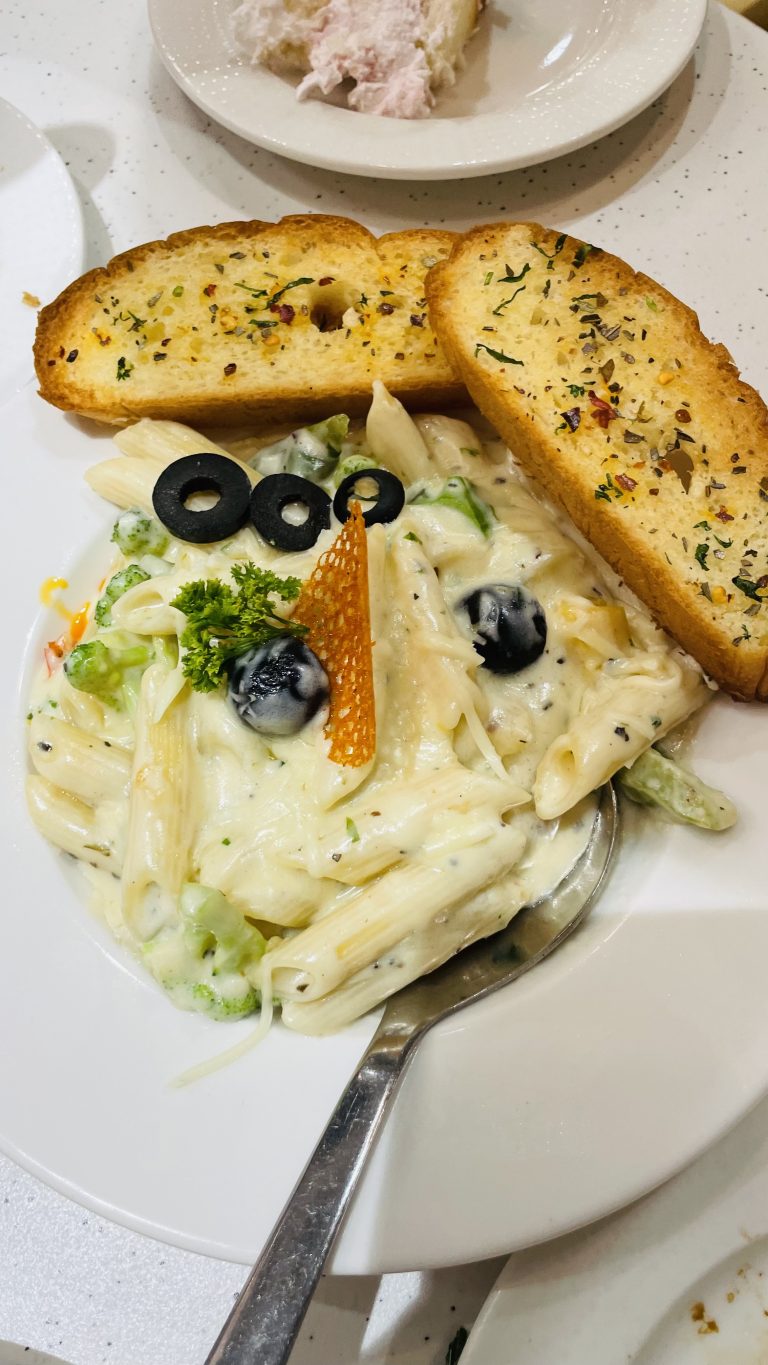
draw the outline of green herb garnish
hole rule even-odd
[[[196,580],[183,586],[170,605],[187,615],[188,622],[181,637],[183,671],[195,690],[205,692],[215,689],[223,679],[227,663],[232,659],[281,634],[304,635],[307,627],[279,615],[271,598],[275,595],[285,601],[292,601],[299,595],[301,581],[295,577],[282,578],[251,563],[233,565],[230,571],[238,591],[216,579]]]
[[[585,387],[575,384],[567,385],[570,394],[574,397],[583,397],[585,394]]]
[[[184,289],[182,285],[178,285],[173,288],[172,292],[172,296],[178,298],[183,297]]]
[[[484,286],[488,286],[491,282],[493,278],[493,271],[488,271],[485,276],[484,281]]]
[[[354,821],[351,817],[346,817],[346,831],[352,843],[360,842],[360,835],[357,827]]]
[[[257,289],[250,286],[243,282],[235,282],[234,287],[239,288],[247,292],[254,298],[265,297],[268,292],[264,289]]]
[[[502,363],[518,365],[523,365],[524,361],[507,356],[505,353],[493,349],[483,343],[477,343],[475,347],[475,359],[480,350],[484,350],[494,359]]]
[[[589,254],[597,248],[587,243],[582,243],[577,249],[574,255],[572,263],[573,267],[577,269],[581,267],[585,262]]]
[[[740,576],[735,576],[731,581],[737,588],[749,598],[759,602],[764,601],[768,595],[768,589],[761,589],[759,584]]]
[[[498,278],[498,282],[519,283],[524,277],[526,273],[530,271],[531,267],[529,263],[525,263],[520,272],[516,274],[508,264],[505,264],[506,274]]]
[[[526,285],[521,285],[510,297],[500,303],[496,308],[492,310],[492,315],[500,315],[502,310],[516,298],[520,293],[525,291]]]
[[[288,283],[271,296],[267,306],[271,307],[289,290],[301,285],[313,283],[315,281],[310,277],[300,277]]]
[[[128,332],[138,332],[145,326],[147,320],[139,317],[129,309],[125,312],[118,315],[119,321],[126,321],[131,318],[132,324]]]
[[[557,237],[552,254],[548,253],[536,243],[531,244],[548,262],[547,269],[551,271],[554,267],[554,261],[556,257],[562,250],[566,240],[566,234],[562,233]]]
[[[133,364],[126,363],[126,357],[122,356],[117,359],[116,377],[117,381],[127,380],[134,368]]]
[[[708,571],[709,567],[707,563],[707,559],[710,548],[709,544],[705,543],[701,543],[697,545],[695,552],[695,557],[697,561],[704,570]]]

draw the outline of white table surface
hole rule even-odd
[[[429,223],[461,228],[483,219],[520,216],[571,229],[642,266],[652,256],[663,282],[698,307],[704,328],[733,349],[747,378],[765,389],[766,374],[753,333],[768,321],[767,276],[755,277],[753,232],[765,231],[765,215],[755,214],[756,187],[763,195],[768,137],[768,35],[715,5],[693,63],[651,109],[602,142],[543,167],[475,180],[424,186],[337,176],[279,160],[215,126],[179,93],[153,52],[142,0],[4,0],[0,10],[0,91],[44,130],[67,164],[81,196],[91,267],[132,244],[196,224],[245,217],[270,218],[301,210],[348,213],[377,230]],[[170,1248],[106,1222],[54,1193],[4,1159],[0,1159],[0,1336],[52,1351],[79,1365],[193,1365],[201,1360],[244,1277],[243,1268]],[[439,1365],[458,1326],[471,1324],[501,1264],[497,1261],[440,1272],[355,1280],[324,1280],[295,1353],[296,1365],[382,1365],[386,1361]],[[753,301],[747,311],[738,304],[748,290]]]

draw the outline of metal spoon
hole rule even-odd
[[[286,1365],[322,1270],[376,1135],[415,1045],[434,1024],[466,1005],[510,983],[553,951],[585,918],[604,882],[616,843],[619,813],[611,784],[603,787],[590,839],[580,859],[553,892],[519,913],[505,930],[465,950],[431,974],[412,983],[390,999],[376,1033],[341,1098],[300,1179],[206,1361],[206,1365]]]

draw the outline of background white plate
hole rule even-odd
[[[396,120],[366,115],[314,99],[298,104],[291,81],[246,63],[229,37],[228,19],[239,0],[149,0],[149,16],[157,49],[168,71],[192,100],[219,123],[266,149],[314,166],[360,174],[405,179],[439,179],[473,176],[542,162],[583,145],[617,128],[651,103],[679,74],[693,51],[707,10],[705,0],[491,0],[466,51],[467,64],[454,87],[440,95],[433,115],[427,120]]]
[[[762,1365],[768,1358],[768,1103],[763,1103],[731,1136],[679,1178],[623,1214],[547,1247],[515,1256],[507,1263],[478,1319],[462,1358],[462,1365],[612,1365],[631,1361],[633,1365]]]
[[[83,269],[84,247],[82,217],[75,189],[60,157],[42,133],[20,111],[0,99],[0,307],[3,316],[0,331],[0,405],[33,376],[32,347],[38,310],[23,301],[24,290],[46,304]]]
[[[0,1342],[0,1365],[67,1365],[62,1359],[20,1344],[11,1342]]]
[[[768,992],[764,989],[768,939],[764,875],[764,786],[768,747],[768,710],[720,701],[708,713],[696,745],[696,764],[704,776],[734,792],[742,812],[738,828],[719,837],[631,818],[617,872],[583,931],[511,989],[458,1015],[426,1038],[403,1085],[336,1252],[336,1270],[402,1269],[476,1259],[553,1236],[628,1202],[679,1168],[733,1123],[768,1087]],[[0,1036],[14,1041],[0,1050],[0,1134],[7,1153],[70,1195],[129,1225],[193,1249],[244,1261],[255,1259],[373,1026],[366,1020],[332,1039],[304,1039],[276,1026],[263,1045],[240,1062],[181,1092],[168,1085],[182,1070],[249,1032],[249,1023],[224,1026],[177,1011],[81,905],[57,855],[41,841],[26,816],[22,793],[27,676],[43,641],[59,630],[54,617],[38,615],[37,586],[47,574],[65,572],[74,602],[93,589],[94,564],[83,574],[83,549],[111,526],[110,511],[81,484],[82,469],[109,451],[109,437],[90,435],[27,391],[6,410],[6,436],[26,457],[14,465],[18,518],[10,519],[0,545],[0,567],[15,583],[5,609],[5,668],[0,675],[0,708],[9,762],[0,780],[6,839]]]
[[[61,1359],[19,1344],[11,1342],[0,1342],[0,1365],[67,1365]]]

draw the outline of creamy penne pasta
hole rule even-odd
[[[269,442],[237,436],[236,454],[177,423],[142,421],[116,435],[117,454],[89,472],[88,483],[120,510],[83,637],[46,656],[29,708],[29,809],[42,834],[86,868],[88,886],[120,941],[129,945],[177,1004],[223,1020],[280,1004],[287,1026],[318,1034],[339,1027],[479,938],[490,935],[557,883],[584,848],[595,812],[591,794],[705,702],[710,692],[698,668],[664,636],[639,606],[610,592],[608,578],[524,484],[505,448],[463,420],[431,416],[415,420],[378,384],[366,426],[338,417]],[[367,602],[355,599],[343,573],[328,600],[328,629],[305,625],[305,591],[342,556],[342,495],[358,498],[367,518]],[[219,535],[186,534],[190,513],[216,511],[216,497],[182,481],[170,513],[157,491],[189,455],[224,461],[250,512],[227,528],[225,479]],[[334,751],[336,727],[364,724],[376,730],[366,751]]]

